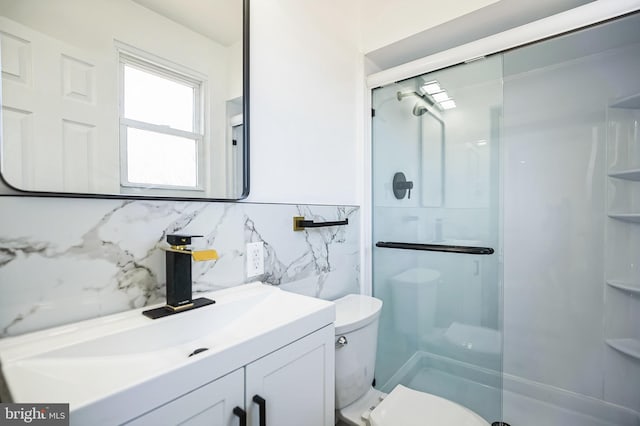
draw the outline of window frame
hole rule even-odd
[[[205,117],[205,93],[206,81],[204,77],[193,71],[178,65],[167,60],[134,48],[125,48],[117,45],[118,77],[119,84],[118,97],[118,102],[120,162],[120,187],[125,188],[137,189],[146,188],[165,190],[194,191],[204,192],[205,152],[205,143],[206,133],[204,115]],[[127,131],[130,128],[194,140],[196,145],[196,186],[189,186],[133,182],[128,180],[128,148]],[[124,79],[125,65],[165,79],[192,87],[194,95],[193,104],[193,131],[191,132],[162,125],[126,118],[124,105],[125,95],[125,88]]]

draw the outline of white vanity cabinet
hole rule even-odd
[[[334,426],[334,364],[335,352],[334,341],[335,335],[333,324],[272,353],[246,366],[246,387],[247,409],[250,426],[261,426],[259,404],[252,399],[255,395],[264,399],[266,407],[266,426]]]
[[[334,326],[330,325],[285,346],[241,368],[161,406],[125,424],[129,426],[186,425],[194,426],[334,426]],[[242,421],[239,415],[233,412],[236,407],[244,409],[246,416],[246,425]]]
[[[240,369],[190,392],[152,411],[125,424],[129,426],[187,425],[192,426],[234,426],[239,425],[239,417],[233,414],[234,407],[244,407],[244,369]]]

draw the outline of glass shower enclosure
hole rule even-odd
[[[390,391],[397,383],[444,397],[470,408],[489,420],[499,420],[501,416],[501,374],[502,357],[499,260],[499,199],[500,125],[502,109],[502,59],[495,57],[424,75],[374,90],[373,149],[374,188],[373,237],[377,247],[374,253],[374,293],[385,302],[380,325],[380,344],[376,377],[383,391]]]
[[[376,370],[376,386],[387,393],[400,384],[452,400],[480,414],[487,422],[504,421],[514,426],[569,426],[640,425],[640,206],[640,13],[636,13],[521,47],[385,85],[372,90],[372,158],[373,294],[383,300]]]

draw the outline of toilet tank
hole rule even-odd
[[[335,323],[336,343],[335,369],[336,379],[336,409],[340,409],[350,404],[365,394],[370,388],[374,378],[379,318],[382,305],[382,301],[373,297],[362,295],[348,295],[334,301],[336,305],[336,319]]]
[[[438,284],[441,280],[441,275],[439,271],[425,268],[410,268],[390,278],[390,284],[392,300],[389,307],[393,313],[393,322],[396,330],[414,339],[423,337],[432,333],[435,327],[436,311],[438,296]]]

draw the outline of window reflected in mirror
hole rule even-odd
[[[208,100],[202,90],[204,82],[195,76],[187,75],[169,67],[160,65],[121,53],[120,58],[122,81],[122,90],[120,96],[120,137],[121,153],[126,158],[121,158],[121,186],[202,190],[203,186],[198,166],[205,136],[202,126],[202,104]]]

